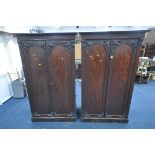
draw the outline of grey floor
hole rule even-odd
[[[0,128],[5,129],[12,129],[16,128],[23,129],[44,129],[42,128],[49,129],[51,128],[56,129],[76,129],[74,128],[81,129],[105,129],[103,128],[112,129],[125,129],[132,128],[130,129],[141,128],[155,128],[155,81],[151,81],[147,84],[135,84],[134,89],[131,106],[129,116],[129,122],[127,123],[98,123],[86,122],[82,122],[78,118],[76,122],[31,122],[31,116],[28,98],[26,97],[22,99],[11,99],[1,106],[0,107]],[[81,84],[78,80],[76,83],[76,101],[77,107],[81,107]]]

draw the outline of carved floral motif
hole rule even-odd
[[[61,45],[67,48],[67,50],[69,50],[74,47],[75,42],[76,41],[72,40],[67,41],[69,40],[64,41],[56,40],[58,41],[54,40],[55,41],[51,40],[53,41],[47,40],[48,41],[42,40],[32,40],[20,41],[19,39],[18,43],[20,48],[22,48],[26,50],[33,46],[37,46],[39,47],[47,50],[47,52],[51,51],[54,46],[59,45]]]
[[[82,41],[82,46],[86,48],[87,52],[93,45],[98,44],[102,45],[106,48],[109,48],[110,46],[110,40],[91,40],[87,41]]]
[[[53,48],[57,45],[61,45],[67,48],[67,50],[69,50],[75,46],[75,42],[76,41],[72,40],[67,41],[69,40],[63,41],[57,40],[59,41],[53,40],[55,41],[47,41],[46,44],[47,50],[48,52],[52,50],[52,48]]]
[[[136,52],[136,51],[138,47],[139,39],[120,39],[116,40],[111,40],[111,45],[112,51],[116,50],[114,49],[118,47],[117,46],[125,44],[127,44],[131,47],[134,52]]]
[[[45,40],[35,40],[21,41],[19,39],[18,43],[20,48],[22,48],[26,50],[27,49],[28,49],[33,46],[37,46],[45,49],[46,48],[46,44]]]
[[[114,40],[90,40],[82,41],[82,46],[86,48],[87,51],[89,51],[89,50],[94,44],[98,44],[102,45],[106,48],[112,47],[111,48],[113,52],[117,46],[124,44],[129,44],[127,45],[131,46],[132,50],[135,51],[136,51],[139,46],[141,46],[142,42],[142,40],[136,39],[116,39]]]

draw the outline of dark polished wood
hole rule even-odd
[[[106,51],[110,50],[110,47],[106,47],[105,43],[101,41],[97,42],[99,41],[90,40],[92,41],[87,42],[85,46],[88,48],[83,48],[82,57],[82,104],[82,110],[84,115],[103,115],[104,113],[105,104],[102,103],[105,103],[106,95],[107,72],[108,52]]]
[[[36,34],[21,34],[17,36],[24,70],[28,92],[32,115],[32,121],[76,121],[75,92],[75,66],[74,59],[75,61],[74,54],[74,38],[75,34],[55,34],[51,35],[41,34],[40,35]]]
[[[110,57],[109,66],[108,87],[107,85],[107,98],[106,103],[107,101],[106,108],[106,116],[109,117],[114,117],[123,115],[123,104],[127,102],[126,99],[126,95],[128,95],[128,90],[129,92],[127,85],[128,77],[129,77],[132,54],[132,50],[130,46],[125,44],[118,46],[113,52]]]
[[[81,118],[83,121],[128,122],[128,117],[136,73],[138,65],[138,59],[140,55],[140,47],[146,31],[130,31],[126,32],[105,32],[81,33],[82,39],[82,63],[81,67],[82,87],[82,109]],[[56,33],[54,34],[16,34],[18,39],[26,81],[28,92],[32,115],[32,121],[74,121],[76,118],[75,93],[75,72],[74,39],[75,33]]]
[[[139,52],[143,38],[144,38],[145,31],[138,31],[134,32],[121,32],[99,33],[85,33],[81,34],[83,39],[82,44],[82,115],[81,119],[84,121],[88,121],[123,122],[128,122],[128,116],[131,100],[133,90],[134,80],[138,63]]]
[[[28,71],[28,77],[30,77],[29,80],[29,91],[31,91],[32,92],[28,94],[32,96],[30,99],[34,104],[31,106],[33,114],[46,114],[50,113],[50,107],[49,109],[50,103],[48,87],[48,83],[47,78],[48,74],[46,66],[46,58],[44,49],[41,48],[36,46],[33,46],[28,49],[27,53],[24,53],[24,58],[27,63]]]

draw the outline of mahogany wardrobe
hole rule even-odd
[[[139,59],[141,45],[146,31],[123,31],[117,32],[94,32],[80,33],[82,38],[81,43],[82,49],[81,53],[82,53],[81,75],[82,79],[82,104],[80,117],[82,121],[104,121],[127,122],[133,89],[135,76],[138,64],[138,57]],[[75,33],[44,33],[40,34],[16,34],[18,40],[27,87],[32,116],[32,121],[75,121],[77,116],[76,112],[75,95],[75,37]]]

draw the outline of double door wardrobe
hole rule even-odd
[[[138,61],[140,54],[141,45],[146,31],[143,30],[139,31],[91,32],[84,32],[80,33],[81,37],[81,58],[82,104],[80,112],[80,117],[82,121],[121,122],[128,122],[128,117],[131,101],[135,77],[138,65]],[[77,117],[75,98],[75,37],[76,33],[44,33],[40,34],[16,34],[18,41],[23,67],[25,77],[32,116],[32,121],[75,121]]]

